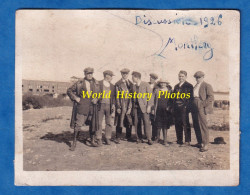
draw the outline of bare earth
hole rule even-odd
[[[69,150],[73,137],[73,130],[69,126],[72,108],[70,107],[57,107],[23,111],[24,161],[24,170],[29,171],[50,171],[85,170],[194,170],[229,169],[229,131],[215,131],[210,128],[210,142],[213,142],[215,137],[223,137],[227,144],[223,145],[209,144],[209,152],[201,153],[197,147],[180,147],[176,143],[176,135],[174,125],[168,131],[168,139],[170,146],[166,147],[161,144],[155,144],[151,146],[145,143],[137,144],[134,142],[121,141],[121,144],[115,144],[113,141],[110,147],[104,144],[102,147],[91,147],[89,143],[88,127],[84,127],[79,139],[76,150],[73,152]],[[215,113],[208,118],[209,126],[228,122],[228,110],[215,110]],[[192,140],[191,144],[196,144],[196,140],[193,128],[192,129]],[[113,128],[113,137],[115,134],[115,128]]]

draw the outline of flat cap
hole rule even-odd
[[[131,71],[129,70],[130,69],[124,68],[119,72],[124,73],[129,73]]]
[[[158,79],[158,75],[154,73],[151,73],[150,76],[152,78],[155,80]]]
[[[93,73],[94,71],[94,69],[90,67],[88,67],[84,69],[84,72],[87,73]]]
[[[105,75],[108,74],[106,75],[114,76],[114,73],[110,70],[106,70],[102,73]]]
[[[141,78],[141,73],[136,71],[133,71],[132,74],[133,76]]]
[[[166,79],[162,79],[162,78],[157,82],[160,83],[165,83],[169,84],[169,83]]]
[[[205,74],[201,71],[197,71],[194,75],[195,78],[199,77],[203,77]]]

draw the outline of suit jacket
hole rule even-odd
[[[126,116],[126,112],[130,109],[132,108],[132,101],[131,99],[127,99],[120,97],[122,96],[117,97],[118,91],[121,93],[122,91],[127,92],[125,91],[131,92],[132,86],[133,88],[133,84],[129,79],[128,82],[128,86],[120,79],[115,85],[115,101],[116,109],[121,109],[121,113],[120,114],[116,112],[115,115],[115,119],[114,124],[119,127],[128,126],[132,124],[125,124],[124,120]]]
[[[193,100],[193,85],[186,81],[180,86],[182,87],[179,87],[179,84],[175,85],[173,92],[176,93],[180,92],[180,94],[184,93],[186,94],[190,93],[190,98],[187,99],[186,97],[182,99],[178,98],[180,99],[173,99],[174,106],[185,106],[189,112],[191,109],[191,104]]]
[[[148,101],[147,102],[148,98],[146,95],[144,98],[139,98],[138,101],[139,105],[141,109],[142,113],[145,113],[147,109],[148,105],[149,106],[151,107],[153,104],[153,97],[152,90],[150,86],[147,82],[141,81],[139,88],[138,94],[139,93],[143,93],[141,94],[148,93],[151,95],[151,99]],[[133,85],[133,89],[132,91],[133,93],[136,92],[136,85]],[[135,99],[133,99],[133,106],[135,103]]]
[[[73,128],[74,128],[76,117],[77,112],[79,114],[88,115],[91,110],[92,103],[91,105],[92,98],[83,98],[83,94],[82,91],[86,91],[87,90],[86,86],[85,79],[80,79],[80,80],[73,84],[72,86],[68,88],[67,93],[67,94],[73,102],[73,105],[72,114],[70,127]],[[92,89],[93,93],[99,92],[99,85],[98,81],[93,78],[93,82],[91,86],[91,91]],[[76,98],[78,97],[80,98],[80,102],[78,103],[76,102]]]
[[[110,111],[111,113],[112,105],[116,104],[115,103],[115,87],[111,82],[110,84],[111,95],[110,98]],[[103,84],[104,86],[103,81],[104,80],[100,81],[99,80],[100,92],[103,93]],[[101,97],[98,101],[100,104],[102,99],[102,98]],[[100,110],[100,107],[99,108]]]
[[[200,103],[199,108],[200,109],[204,108],[205,114],[212,114],[213,112],[213,106],[214,96],[213,89],[211,85],[203,81],[200,86],[199,93],[199,97],[201,101],[201,105]]]

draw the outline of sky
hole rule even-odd
[[[185,69],[189,75],[187,79],[190,83],[195,84],[195,80],[193,76],[196,71],[203,71],[205,74],[205,81],[211,84],[215,91],[229,91],[229,59],[230,21],[225,11],[173,11],[160,11],[152,10],[148,11],[134,10],[61,10],[19,10],[16,15],[17,20],[16,25],[16,66],[22,66],[22,79],[61,81],[70,81],[70,77],[75,76],[82,78],[84,76],[83,69],[87,67],[93,67],[95,71],[93,76],[99,80],[103,78],[103,71],[107,70],[111,70],[116,74],[113,78],[113,83],[121,78],[120,70],[123,68],[128,68],[132,71],[139,71],[142,75],[142,80],[149,81],[149,74],[154,73],[158,74],[160,78],[167,79],[172,86],[178,83],[178,72]],[[197,46],[201,49],[191,49],[192,43],[194,48]]]

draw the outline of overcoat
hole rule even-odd
[[[83,92],[81,91],[87,91],[85,79],[81,79],[75,83],[70,87],[69,88],[68,87],[67,94],[73,102],[73,106],[71,120],[70,127],[72,128],[76,127],[75,126],[76,117],[77,113],[85,115],[89,115],[89,113],[93,114],[97,114],[95,113],[93,113],[93,106],[91,102],[92,100],[92,98],[83,98]],[[93,93],[97,93],[100,91],[99,86],[99,82],[95,79],[93,77],[93,84],[91,87],[91,91],[92,89]],[[78,103],[76,102],[76,98],[78,97],[80,98],[80,102]],[[96,122],[94,121],[93,121],[94,123]]]
[[[153,97],[154,103],[152,108],[154,115],[154,121],[156,118],[156,116],[158,104],[158,99],[160,88],[155,88],[154,92],[153,93]],[[167,119],[169,124],[172,125],[173,123],[173,101],[170,97],[167,102],[167,109],[169,110],[167,110],[169,118]],[[167,86],[168,90],[168,94],[169,92],[171,96],[172,91],[172,87],[169,85]]]
[[[132,109],[132,100],[121,96],[117,97],[119,91],[120,94],[122,91],[130,93],[132,89],[133,85],[133,83],[132,82],[128,80],[128,84],[122,81],[122,79],[115,84],[115,95],[116,109],[115,116],[114,125],[118,127],[127,127],[131,125],[133,125],[128,123],[129,119],[125,120],[126,117],[130,117],[126,115],[126,114],[129,109]],[[121,113],[117,113],[117,109],[121,109]]]

